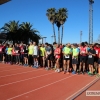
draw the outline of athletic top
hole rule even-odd
[[[52,50],[52,48],[50,47],[46,47],[45,50],[46,50],[46,54],[49,55]]]
[[[73,48],[73,56],[76,58],[78,58],[78,55],[77,54],[79,53],[79,49],[77,48]]]
[[[45,48],[46,47],[40,47],[40,56],[45,56],[45,50],[46,52]]]
[[[86,56],[87,54],[86,55],[87,47],[80,47],[80,53],[83,53],[79,55],[83,56]]]
[[[29,50],[28,54],[31,55],[33,55],[34,48],[33,45],[30,45],[28,49]]]
[[[7,50],[8,55],[11,55],[12,53],[12,48],[9,48],[8,46],[8,52]]]
[[[14,49],[12,49],[12,55],[16,55],[16,53]]]
[[[70,54],[72,51],[72,49],[67,47],[65,47],[64,46],[63,51],[65,54],[66,56],[66,54]]]
[[[60,58],[62,56],[59,54],[60,48],[56,48],[54,52],[55,54],[55,58]]]
[[[33,55],[38,55],[38,46],[34,46],[33,48],[34,52],[33,50]]]
[[[20,53],[23,54],[24,54],[25,50],[24,52],[24,46],[21,46],[20,49]]]
[[[100,48],[96,47],[94,47],[94,49],[96,52],[96,57],[100,56],[99,55],[99,52]]]
[[[4,52],[3,51],[3,46],[0,46],[0,53]]]

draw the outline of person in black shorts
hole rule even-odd
[[[94,70],[93,65],[94,67],[94,58],[96,55],[96,51],[94,50],[94,46],[92,45],[90,45],[90,50],[88,52],[88,60],[89,70],[88,74],[91,75],[93,75]]]

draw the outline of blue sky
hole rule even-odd
[[[12,0],[12,1],[7,3],[0,6],[0,29],[4,24],[4,23],[8,22],[12,20],[20,21],[20,23],[23,22],[31,22],[29,23],[33,24],[33,28],[35,28],[40,31],[40,33],[44,38],[44,36],[47,37],[46,42],[52,42],[51,35],[53,35],[52,25],[51,24],[48,20],[47,16],[46,15],[46,10],[53,7],[57,9],[64,7],[68,9],[68,18],[65,24],[64,25],[64,34],[63,43],[69,43],[67,42],[74,43],[79,43],[80,41],[80,31],[82,31],[83,32],[82,41],[88,41],[89,25],[89,0]],[[94,10],[93,20],[94,26],[93,33],[94,31],[94,39],[95,41],[98,37],[100,33],[100,9],[100,0],[94,0],[95,2],[93,6]],[[55,26],[56,31],[56,35],[58,34],[57,27]]]

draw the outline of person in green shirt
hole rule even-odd
[[[76,44],[73,45],[72,56],[72,64],[73,70],[72,74],[76,74],[76,71],[78,62],[79,50]]]
[[[29,66],[33,67],[33,55],[34,47],[31,41],[30,44],[28,48],[28,60]]]
[[[42,46],[40,48],[40,55],[41,61],[40,59],[41,63],[40,61],[41,65],[41,66],[45,67],[45,62],[46,52],[44,44],[42,44]]]
[[[12,63],[11,62],[12,50],[12,45],[9,45],[7,52],[8,56],[8,63]]]
[[[66,45],[63,49],[63,62],[64,74],[67,72],[68,75],[69,73],[70,62],[71,58],[72,50],[70,43],[66,44]]]

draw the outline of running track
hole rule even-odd
[[[87,75],[74,75],[71,74],[69,75],[61,73],[63,72],[59,73],[55,73],[54,71],[50,70],[51,71],[46,71],[46,70],[42,68],[36,69],[33,68],[20,66],[14,65],[0,64],[0,100],[75,100],[91,100],[91,99],[92,98],[92,100],[96,100],[100,100],[100,97],[91,97],[86,97],[85,92],[87,90],[100,90],[100,79],[95,77],[96,76],[91,77]]]

